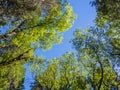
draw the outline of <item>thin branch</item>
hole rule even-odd
[[[16,44],[7,44],[9,45],[0,46],[0,50],[2,48],[14,46]]]
[[[16,57],[12,59],[6,61],[9,61],[7,62],[5,61],[1,62],[0,61],[0,66],[8,65],[14,62],[24,60],[22,59],[27,59],[24,57],[23,56],[31,50],[33,50],[31,48],[29,49]]]
[[[19,31],[18,30],[23,24],[25,21],[24,19],[16,28],[12,30],[12,32],[5,34],[4,35],[0,34],[0,39],[3,38],[5,38],[16,35]]]

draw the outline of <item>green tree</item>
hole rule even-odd
[[[110,56],[108,56],[112,58],[112,62],[115,64],[113,65],[119,67],[120,63],[119,61],[120,57],[120,46],[119,48],[120,42],[119,43],[120,39],[120,17],[119,13],[120,15],[120,0],[97,0],[93,2],[93,6],[97,7],[96,8],[97,13],[96,22],[96,27],[100,30],[102,30],[106,32],[106,36],[108,37],[110,46],[111,46],[111,51],[109,52]]]
[[[46,7],[48,7],[48,9],[53,8],[53,6],[59,6],[60,8],[60,2],[62,1],[58,0],[52,0],[51,2],[48,0],[0,0],[0,11],[1,9],[0,15],[1,19],[0,20],[0,25],[3,25],[9,22],[10,20],[11,22],[11,18],[14,17],[14,19],[12,19],[12,22],[16,23],[17,20],[25,19],[29,19],[35,16],[35,15],[39,16],[40,13],[44,10],[45,10]]]
[[[33,90],[41,89],[42,90],[42,89],[51,90],[64,90],[62,89],[67,90],[71,89],[78,90],[84,90],[89,89],[89,86],[84,75],[80,72],[81,68],[80,66],[79,68],[78,62],[75,58],[73,53],[68,52],[66,53],[59,58],[55,58],[48,61],[50,62],[46,63],[45,59],[41,59],[43,58],[36,60],[38,61],[34,61],[32,62],[30,67],[32,72],[37,75],[36,76],[35,79],[36,79],[36,83],[34,87],[33,86]]]
[[[6,62],[10,62],[8,61],[10,60],[5,57],[11,58],[13,59],[10,59],[11,62],[17,60],[23,56],[23,54],[26,54],[26,52],[30,52],[31,50],[31,53],[38,47],[42,49],[46,49],[51,48],[53,44],[55,44],[60,43],[60,42],[62,39],[62,37],[60,33],[66,31],[64,30],[68,30],[72,25],[74,20],[74,16],[72,11],[72,7],[68,5],[66,5],[63,9],[62,5],[61,8],[57,7],[51,8],[48,13],[44,18],[40,19],[39,16],[33,17],[32,19],[28,20],[22,20],[17,23],[18,24],[16,27],[16,25],[8,30],[5,34],[1,34],[0,37],[0,46],[1,56],[0,64],[2,64]],[[23,26],[26,25],[28,26]],[[62,11],[61,9],[62,7]],[[32,56],[31,54],[30,56]]]
[[[74,32],[74,39],[72,41],[74,47],[77,51],[78,55],[78,59],[80,63],[83,68],[82,70],[84,70],[86,77],[87,75],[87,80],[91,86],[94,90],[110,90],[113,85],[114,87],[118,85],[118,84],[117,80],[116,82],[117,74],[114,70],[112,65],[111,60],[108,53],[110,52],[111,47],[110,47],[108,38],[105,36],[105,32],[104,32],[101,30],[97,30],[94,28],[90,28],[85,30],[83,31],[85,32],[80,31],[79,29]]]
[[[21,90],[22,88],[23,81],[25,72],[25,69],[23,67],[23,62],[16,62],[14,63],[13,63],[9,65],[5,66],[1,66],[0,69],[0,83],[1,81],[0,86],[0,90],[13,90],[20,89]]]
[[[9,78],[12,74],[14,77],[14,73],[11,73],[7,75],[7,77],[5,77],[5,75],[9,72],[7,71],[12,71],[12,68],[17,68],[21,68],[23,64],[27,63],[27,61],[34,60],[35,56],[34,55],[34,51],[36,48],[45,49],[50,49],[54,44],[58,44],[60,43],[62,39],[62,35],[61,32],[63,32],[69,29],[72,25],[75,18],[75,15],[73,14],[72,7],[68,4],[67,3],[63,6],[61,5],[61,1],[59,0],[52,0],[52,2],[51,2],[47,0],[44,1],[40,0],[34,0],[35,2],[32,3],[28,0],[18,1],[20,0],[13,1],[15,0],[0,0],[0,9],[4,12],[0,12],[0,24],[1,28],[4,27],[9,27],[9,28],[8,30],[7,28],[5,33],[2,33],[3,30],[5,31],[5,29],[4,29],[0,31],[0,73],[1,77],[0,82],[2,79],[5,83],[4,85],[0,84],[0,88],[3,89],[5,88],[10,89],[10,85],[8,85],[12,82],[13,83],[17,82],[16,83],[16,87],[15,84],[13,89],[18,87],[18,85],[17,84],[21,82],[21,79],[23,82],[23,76],[24,74],[19,75],[15,69],[13,69],[13,72],[16,72],[13,81],[12,81],[12,76],[10,81],[6,81],[8,76]],[[19,62],[19,66],[15,66],[14,64]],[[19,80],[16,82],[16,80],[19,76]],[[18,70],[19,74],[21,72],[20,69]],[[6,71],[4,74],[4,69],[6,69]],[[11,68],[8,68],[9,65]],[[3,21],[5,22],[3,25]],[[21,7],[26,6],[23,8]],[[4,5],[5,3],[5,7]]]
[[[96,29],[91,27],[91,28],[86,29],[84,32],[80,31],[79,29],[74,32],[74,38],[72,39],[72,43],[77,52],[77,57],[75,57],[73,53],[66,53],[59,58],[56,58],[48,61],[50,62],[46,64],[45,59],[43,60],[44,64],[41,63],[40,62],[39,59],[31,64],[31,70],[32,68],[34,72],[35,70],[36,78],[35,76],[36,82],[36,86],[32,89],[41,89],[45,88],[47,90],[63,90],[61,89],[67,90],[71,89],[78,90],[88,90],[92,88],[95,90],[111,90],[111,88],[117,88],[119,84],[117,81],[117,74],[115,71],[113,66],[112,65],[110,57],[109,59],[108,51],[109,53],[111,48],[109,45],[109,41],[107,37],[106,35],[105,37],[105,32],[102,32],[102,30],[96,30]]]
[[[119,44],[120,46],[119,40],[120,42],[120,36],[119,38],[120,32],[120,23],[119,25],[120,21],[120,14],[119,16],[120,12],[120,0],[96,0],[92,2],[93,6],[97,7],[96,8],[97,13],[96,22],[96,26],[101,29],[102,27],[102,31],[104,29],[107,33],[105,34],[109,37],[110,41],[111,45],[112,45],[113,49],[112,55],[118,55],[120,54],[119,50],[120,52]]]
[[[75,48],[77,52],[77,64],[79,64],[75,67],[79,68],[79,73],[75,73],[74,77],[75,79],[74,84],[70,84],[72,83],[71,77],[74,76],[70,74],[71,70],[73,72],[70,67],[72,66],[70,65],[74,66],[74,64],[69,64],[69,62],[72,58],[70,54],[70,58],[68,59],[69,56],[64,55],[58,60],[60,60],[58,66],[62,68],[61,70],[59,67],[60,73],[60,78],[61,80],[57,82],[60,82],[60,88],[57,89],[63,89],[67,90],[71,88],[75,85],[74,89],[77,90],[81,89],[84,90],[84,89],[87,90],[91,88],[92,88],[95,90],[111,90],[113,87],[119,90],[119,88],[117,88],[119,84],[119,82],[117,82],[117,74],[114,69],[115,62],[113,60],[119,59],[119,50],[120,52],[119,45],[119,27],[120,29],[119,22],[120,24],[119,19],[120,19],[119,15],[120,1],[118,0],[96,0],[91,3],[95,6],[96,6],[97,15],[96,20],[96,27],[91,27],[83,31],[76,30],[74,33],[74,38],[72,41],[73,45]],[[80,78],[78,79],[76,79],[76,78],[78,74],[80,74]],[[82,81],[83,80],[82,84],[78,82]],[[81,87],[79,89],[79,85],[83,87]],[[51,68],[49,71],[50,74],[50,70],[52,70]],[[87,85],[85,84],[87,81]],[[83,78],[86,77],[88,78]],[[114,6],[113,4],[114,2]],[[66,58],[67,56],[67,60]]]

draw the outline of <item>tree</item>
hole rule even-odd
[[[46,63],[45,60],[43,65],[42,63],[43,59],[39,59],[36,61],[32,61],[34,62],[30,64],[32,65],[30,66],[33,73],[36,74],[35,80],[36,78],[36,83],[34,87],[33,86],[33,90],[39,89],[44,90],[42,89],[51,90],[64,90],[62,89],[67,90],[71,89],[78,90],[84,90],[89,89],[89,85],[87,83],[85,76],[82,75],[82,73],[80,73],[80,67],[78,67],[78,63],[76,59],[75,58],[73,53],[68,52],[66,53],[59,58],[55,58],[48,61],[50,62],[46,65],[44,64]]]
[[[83,68],[83,69],[86,73],[85,75],[87,76],[87,80],[91,86],[94,90],[110,90],[112,86],[116,87],[118,84],[117,80],[116,82],[117,74],[114,70],[114,67],[112,66],[111,59],[109,57],[109,53],[111,48],[109,44],[109,40],[105,34],[106,33],[101,30],[99,30],[94,28],[90,28],[88,29],[87,29],[83,32],[79,30],[79,29],[74,32],[74,37],[72,41],[72,43],[74,47],[77,51],[78,59],[81,64],[80,64]]]
[[[119,41],[120,39],[119,34],[120,36],[120,32],[119,30],[120,26],[119,22],[120,24],[120,14],[119,16],[120,12],[120,0],[97,0],[92,2],[93,6],[97,7],[96,8],[97,14],[96,21],[96,25],[98,28],[102,28],[103,29],[107,32],[106,35],[110,38],[110,42],[113,48],[113,50],[112,54],[114,55],[118,55],[120,54],[119,50],[120,51],[119,45],[120,45]]]
[[[21,90],[22,88],[23,81],[25,72],[25,69],[23,67],[23,62],[16,62],[14,63],[13,63],[9,65],[5,66],[1,66],[0,69],[0,83],[1,81],[0,86],[0,90],[11,90],[20,89]]]
[[[111,50],[112,49],[110,53],[109,51],[110,56],[112,59],[115,66],[119,67],[120,63],[119,61],[120,59],[120,46],[119,48],[120,42],[119,43],[120,39],[120,17],[119,13],[120,15],[120,1],[118,0],[97,0],[92,2],[93,6],[97,7],[96,8],[97,13],[96,22],[96,26],[97,28],[106,32],[106,36],[109,38],[109,42],[111,46]]]
[[[74,32],[74,37],[72,40],[73,45],[77,52],[77,57],[75,57],[73,53],[66,53],[59,58],[54,58],[56,59],[49,60],[49,63],[46,63],[44,58],[44,60],[39,59],[31,64],[31,69],[36,72],[32,72],[37,75],[35,76],[36,82],[35,86],[36,85],[33,89],[44,89],[42,88],[49,90],[63,90],[61,89],[67,90],[71,89],[78,90],[86,90],[94,88],[92,89],[96,90],[110,90],[113,88],[117,88],[119,84],[119,83],[117,80],[117,74],[115,71],[113,66],[112,65],[111,60],[108,53],[108,51],[109,53],[111,48],[109,44],[109,40],[106,35],[105,37],[105,32],[103,32],[100,30],[96,30],[96,28],[91,28],[93,27],[86,29],[85,32],[83,32],[78,29]],[[40,60],[42,61],[40,64]],[[44,63],[44,64],[42,63],[43,61]]]
[[[15,69],[13,69],[13,72],[16,72],[15,75],[14,79],[12,79],[12,76],[10,81],[6,82],[6,79],[11,76],[15,74],[13,73],[11,73],[7,75],[7,77],[6,77],[4,76],[9,72],[7,71],[12,71],[12,68],[17,68],[21,68],[23,64],[27,63],[27,61],[34,60],[35,56],[34,55],[34,50],[37,48],[45,49],[49,49],[53,46],[52,45],[60,43],[62,39],[62,34],[59,34],[69,29],[72,25],[75,18],[75,15],[73,14],[72,7],[68,4],[67,3],[63,6],[61,5],[61,1],[59,0],[52,0],[52,2],[51,2],[47,0],[44,1],[40,0],[35,0],[32,2],[31,3],[32,0],[25,0],[21,1],[17,0],[16,1],[12,0],[0,0],[0,10],[2,10],[2,12],[0,12],[0,24],[1,28],[4,27],[9,27],[9,29],[4,29],[0,30],[0,74],[2,77],[0,80],[1,81],[2,79],[5,83],[4,85],[0,84],[0,86],[3,90],[3,88],[11,89],[9,84],[12,81],[14,87],[13,89],[16,88],[17,90],[18,86],[19,85],[14,85],[16,83],[17,84],[23,81],[23,76],[19,76],[19,75]],[[19,66],[15,66],[14,64],[19,62]],[[4,71],[5,68],[6,70],[5,74],[2,74]],[[20,80],[18,80],[17,81],[18,76]],[[5,32],[3,34],[3,31],[7,31]],[[8,68],[9,65],[11,68]],[[20,70],[18,70],[19,72],[20,74]],[[24,8],[21,7],[25,6],[24,7]]]
[[[74,87],[75,90],[79,90],[80,89],[85,90],[83,89],[88,90],[87,88],[97,90],[110,90],[114,88],[115,89],[119,90],[119,83],[117,78],[118,78],[117,74],[114,69],[115,61],[112,61],[118,59],[119,61],[119,50],[120,52],[119,45],[119,27],[120,29],[119,23],[119,19],[120,19],[119,15],[120,1],[118,0],[95,0],[95,1],[91,3],[95,6],[96,6],[97,15],[96,20],[96,25],[93,29],[93,27],[91,27],[83,31],[77,30],[74,33],[74,38],[72,39],[72,43],[77,52],[77,62],[76,60],[77,66],[75,64],[75,67],[80,68],[75,71],[72,68],[71,70],[71,66],[74,66],[74,63],[70,64],[71,59],[75,62],[76,58],[72,59],[72,55],[66,54],[60,57],[60,59],[57,59],[59,62],[58,66],[60,67],[59,70],[56,70],[56,68],[57,67],[52,67],[55,68],[54,70],[58,71],[60,70],[60,75],[59,75],[61,80],[57,82],[60,82],[60,89],[64,89],[67,90]],[[50,65],[49,63],[46,70],[51,69],[47,72],[49,73],[52,73],[52,69],[48,66]],[[72,78],[74,77],[74,79],[72,82]],[[81,86],[83,87],[79,87],[79,85]],[[83,81],[82,82],[82,83],[79,82]],[[44,73],[46,72],[41,72]],[[46,86],[48,85],[47,83]],[[114,6],[113,4],[114,2]],[[117,36],[116,34],[117,32]]]
[[[16,23],[17,20],[26,19],[24,18],[28,19],[28,16],[30,20],[30,17],[34,17],[36,15],[40,16],[39,15],[42,11],[43,9],[44,11],[47,6],[49,10],[51,8],[54,6],[60,6],[60,0],[52,0],[51,2],[48,0],[0,0],[0,11],[1,9],[0,16],[1,17],[0,22],[1,24],[0,25],[3,25],[7,23],[12,19],[13,20],[11,21]],[[14,19],[12,18],[13,16],[14,18]]]
[[[0,63],[1,65],[3,62],[2,63],[3,59],[5,64],[6,61],[9,62],[9,59],[5,60],[4,57],[6,58],[6,55],[9,58],[14,58],[10,61],[14,61],[22,57],[24,53],[25,55],[26,53],[24,52],[28,52],[32,50],[32,52],[36,49],[34,48],[40,47],[42,49],[46,49],[51,48],[53,44],[60,43],[61,39],[62,41],[62,35],[61,37],[60,33],[63,32],[71,27],[73,23],[74,19],[74,15],[72,14],[72,10],[71,6],[68,5],[63,8],[55,7],[50,9],[48,13],[45,17],[41,19],[37,16],[32,18],[33,19],[27,20],[22,20],[18,21],[17,26],[16,25],[8,30],[5,34],[1,34],[0,37],[0,47],[1,55],[2,59]],[[62,22],[65,22],[65,25],[64,23]],[[64,24],[64,26],[62,25]],[[16,52],[17,50],[17,54]],[[61,9],[62,8],[62,11]],[[15,56],[17,57],[14,57]]]

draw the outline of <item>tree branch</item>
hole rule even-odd
[[[0,66],[3,66],[8,65],[14,62],[24,60],[22,59],[27,59],[24,57],[23,56],[31,50],[33,50],[31,48],[29,49],[16,57],[12,59],[6,61],[9,61],[7,62],[5,61],[1,62],[0,61]]]
[[[15,44],[7,44],[9,45],[0,46],[0,50],[2,48],[8,47],[15,46]]]

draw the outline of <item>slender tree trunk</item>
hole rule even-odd
[[[99,61],[101,69],[101,77],[99,83],[98,90],[100,90],[103,80],[103,74],[104,72],[103,67],[101,62]]]

